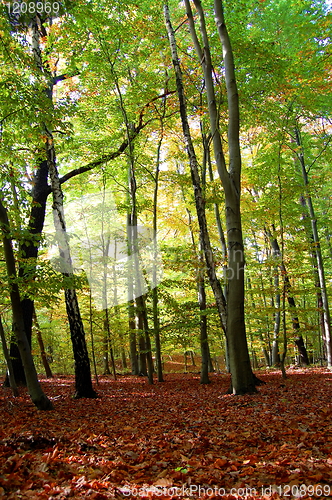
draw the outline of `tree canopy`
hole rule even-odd
[[[4,245],[1,249],[1,319],[9,342],[13,310],[9,299],[14,282],[22,299],[34,303],[46,350],[56,372],[73,372],[73,355],[68,340],[73,328],[68,317],[68,290],[77,293],[89,356],[94,362],[94,375],[109,370],[130,369],[145,372],[144,355],[149,365],[156,350],[164,356],[202,349],[208,342],[210,364],[230,368],[235,386],[236,365],[250,359],[252,368],[304,361],[297,344],[302,338],[310,363],[332,363],[329,303],[332,276],[331,255],[331,6],[324,0],[196,1],[182,5],[170,0],[166,4],[177,50],[177,64],[182,76],[183,100],[179,97],[179,78],[164,16],[164,2],[74,1],[51,2],[51,13],[46,2],[16,2],[1,4],[0,31],[0,161],[1,203],[9,217],[7,227],[2,221],[2,236],[12,241],[17,274],[11,275],[5,265]],[[63,269],[55,247],[52,213],[55,208],[55,185],[50,176],[53,164],[58,181],[59,197],[66,222],[63,232],[71,250],[72,269]],[[184,108],[197,168],[194,185],[192,162],[183,125]],[[238,336],[233,343],[231,330],[238,331],[240,314],[243,318],[243,348],[249,356],[241,358]],[[234,152],[234,102],[238,99],[238,156]],[[241,267],[243,282],[243,301],[239,287],[233,290],[232,279]],[[26,330],[31,332],[32,309],[22,304]],[[38,367],[37,340],[32,334],[32,350]],[[207,336],[202,340],[202,320],[206,321]],[[93,291],[97,281],[101,284],[96,296]],[[66,290],[66,303],[60,292]]]

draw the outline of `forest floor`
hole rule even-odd
[[[149,386],[145,378],[120,375],[117,381],[103,377],[96,388],[100,398],[73,400],[73,377],[60,377],[49,380],[42,379],[43,388],[54,404],[55,410],[48,412],[37,411],[22,388],[20,397],[14,399],[9,389],[0,388],[0,499],[89,499],[94,500],[134,498],[171,499],[253,499],[332,498],[332,401],[331,397],[332,373],[324,369],[309,368],[290,371],[288,380],[283,380],[279,372],[258,372],[258,376],[266,382],[255,395],[238,396],[226,395],[230,377],[224,374],[213,374],[209,386],[199,385],[199,374],[168,374],[165,382]]]

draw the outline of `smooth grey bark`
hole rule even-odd
[[[136,312],[140,320],[145,346],[145,352],[147,368],[148,383],[153,384],[153,363],[150,337],[147,312],[141,274],[141,267],[139,257],[138,235],[137,218],[137,208],[136,195],[137,187],[133,149],[131,143],[129,146],[130,151],[129,166],[129,180],[130,206],[131,210],[130,215],[130,221],[131,225],[130,230],[130,254],[132,262],[131,267],[132,276],[128,275],[128,279],[132,280],[133,290],[135,296]],[[128,129],[130,128],[128,124]]]
[[[91,342],[91,349],[93,368],[95,377],[95,381],[98,386],[99,384],[95,352],[95,346],[93,326],[93,318],[92,295],[92,290],[90,285],[89,290],[89,330]],[[88,280],[92,281],[93,266],[93,262],[91,244],[85,220],[84,218],[85,237],[86,235],[88,245],[89,265],[89,275]]]
[[[273,331],[272,352],[272,365],[276,366],[280,364],[279,341],[280,328],[281,320],[281,300],[279,286],[279,270],[278,266],[275,266],[274,271],[274,288],[275,292],[274,297],[274,305],[275,309],[274,316],[274,327]],[[275,250],[274,252],[275,256],[277,259],[280,255],[275,254]]]
[[[102,301],[102,308],[104,312],[104,323],[102,343],[103,347],[103,375],[110,375],[109,362],[110,335],[110,330],[108,314],[107,285],[107,268],[108,266],[107,257],[109,253],[110,240],[110,236],[108,233],[105,239],[104,231],[103,218],[102,219],[102,231],[101,236],[102,244],[103,266],[103,278]],[[105,195],[105,188],[103,191],[103,199]]]
[[[216,267],[213,258],[213,254],[206,222],[204,198],[203,199],[197,158],[195,152],[192,140],[187,116],[186,103],[182,78],[182,72],[180,67],[175,38],[175,34],[170,19],[168,5],[164,5],[164,12],[167,30],[171,48],[172,58],[176,79],[183,133],[189,160],[190,169],[195,198],[196,209],[200,230],[202,234],[202,242],[209,280],[216,299],[217,306],[221,324],[223,329],[226,330],[226,305],[221,286],[216,273]]]
[[[69,324],[75,364],[75,397],[96,397],[96,393],[92,387],[90,364],[86,343],[83,323],[80,312],[75,288],[65,288],[65,298],[66,308]],[[43,123],[45,138],[46,155],[53,199],[53,213],[54,223],[58,240],[58,244],[60,259],[62,262],[62,273],[65,278],[73,279],[73,269],[65,222],[63,206],[63,195],[56,162],[56,158],[54,144],[54,138],[51,130]],[[32,19],[31,28],[31,40],[32,50],[36,66],[47,81],[47,86],[45,91],[48,101],[52,107],[53,101],[52,96],[53,92],[54,80],[49,69],[43,65],[40,43],[40,35],[47,36],[47,33],[40,19],[36,17]]]
[[[278,290],[279,286],[279,281],[278,270],[276,270],[274,284],[276,292],[275,295],[275,300],[274,305],[275,309],[274,316],[274,325],[272,345],[272,350],[271,354],[272,360],[272,365],[277,367],[280,363],[279,342],[280,327],[281,321],[281,313],[280,309],[281,305],[280,294]]]
[[[138,360],[139,364],[139,374],[142,375],[146,376],[148,375],[147,370],[147,364],[146,349],[144,333],[144,328],[143,317],[137,310],[137,319],[136,317],[137,325],[138,340],[139,350]]]
[[[296,304],[294,298],[291,293],[291,285],[287,270],[283,260],[279,245],[277,240],[270,231],[266,230],[266,234],[267,233],[270,239],[273,254],[276,258],[280,258],[279,266],[283,280],[283,286],[284,294],[290,307],[291,312],[292,316],[292,324],[294,332],[297,337],[295,340],[295,344],[297,345],[299,351],[299,355],[301,360],[305,365],[309,365],[309,360],[302,336],[300,333],[300,324],[299,319],[296,313]],[[280,295],[279,297],[279,309],[280,307]],[[279,319],[279,328],[280,326],[280,317]],[[279,357],[279,363],[280,361],[280,355]]]
[[[241,158],[239,133],[240,129],[239,102],[232,47],[224,19],[223,5],[221,0],[214,0],[214,7],[218,32],[222,46],[225,74],[229,118],[228,123],[228,143],[229,165],[228,171],[224,168],[225,160],[220,161],[219,170],[221,174],[220,178],[224,189],[226,209],[226,228],[228,251],[228,265],[229,269],[227,303],[227,339],[229,352],[230,368],[232,377],[233,393],[237,394],[255,392],[255,378],[251,368],[246,335],[244,315],[244,251],[242,231],[240,203],[241,185]],[[213,134],[215,161],[223,157],[220,134],[213,116],[210,123],[214,121],[217,133]],[[214,140],[214,135],[219,137]]]
[[[135,300],[136,302],[137,313],[141,317],[140,324],[143,328],[142,332],[144,340],[145,350],[146,356],[147,373],[149,384],[154,384],[153,377],[154,368],[153,366],[152,353],[150,337],[149,332],[148,319],[146,305],[145,301],[145,297],[141,290]],[[140,277],[138,275],[138,282],[140,281]],[[138,253],[134,253],[136,254],[138,260]]]
[[[223,262],[223,269],[224,289],[223,291],[225,298],[227,304],[227,257],[228,259],[227,250],[227,245],[222,224],[220,211],[218,203],[214,203],[214,208],[216,224],[220,243],[221,247]],[[213,173],[211,157],[210,153],[209,140],[205,136],[203,139],[204,151],[206,155],[206,159],[208,167],[209,176],[211,183],[213,180]]]
[[[114,239],[114,259],[112,267],[113,279],[113,290],[114,316],[115,324],[118,329],[118,333],[120,341],[121,347],[120,346],[122,368],[125,369],[127,368],[127,364],[126,355],[124,347],[123,336],[121,329],[121,323],[120,316],[121,318],[120,309],[118,303],[118,285],[116,265],[117,253],[117,236]]]
[[[209,376],[209,368],[212,364],[211,361],[208,341],[206,308],[206,297],[205,280],[204,276],[205,272],[205,264],[202,241],[201,230],[199,233],[200,244],[198,249],[196,244],[191,211],[187,207],[188,223],[192,245],[193,253],[197,262],[196,269],[196,275],[197,293],[200,316],[200,343],[201,361],[200,384],[206,384],[210,383]],[[183,187],[181,186],[183,200],[186,201],[185,193]],[[187,362],[186,358],[187,352],[185,352],[185,365],[187,371]],[[203,180],[203,188],[205,188],[205,184]],[[205,178],[204,173],[201,177]],[[181,172],[177,169],[179,174]],[[204,171],[204,165],[203,167],[203,173]]]
[[[45,370],[46,376],[48,378],[53,378],[52,370],[51,370],[47,357],[41,331],[36,313],[35,308],[34,306],[33,308],[33,319],[38,342],[40,350],[43,365]]]
[[[95,377],[95,381],[98,386],[99,384],[99,380],[98,376],[96,359],[95,350],[95,344],[93,326],[93,317],[92,296],[92,291],[90,287],[89,294],[89,327],[91,343],[91,348],[93,367]]]
[[[53,409],[53,405],[44,393],[39,383],[37,374],[31,352],[30,346],[25,332],[24,323],[21,306],[21,301],[19,289],[16,279],[16,267],[7,212],[0,198],[0,221],[7,272],[13,318],[13,331],[15,335],[21,359],[23,364],[28,391],[32,401],[39,410],[48,410]]]
[[[324,317],[325,343],[328,368],[332,369],[332,349],[331,326],[331,320],[325,274],[324,263],[321,248],[320,239],[317,226],[317,219],[311,196],[310,195],[309,190],[306,189],[303,197],[307,207],[311,223],[312,237],[314,244],[314,253],[317,263],[317,269],[319,280]],[[302,144],[300,131],[297,125],[295,128],[295,141],[300,150],[300,151],[297,155],[299,160],[303,181],[305,188],[309,185],[309,181]]]
[[[161,149],[163,137],[163,123],[161,119],[162,130],[160,138],[158,142],[156,164],[154,178],[155,186],[154,184],[153,205],[153,234],[154,238],[153,249],[154,254],[153,265],[153,282],[152,297],[153,319],[153,323],[155,347],[156,367],[158,382],[164,382],[161,348],[160,329],[159,306],[159,302],[157,282],[158,264],[158,254],[157,227],[158,223],[157,210],[158,195],[159,183],[160,165]],[[165,100],[163,113],[165,114]]]
[[[110,355],[111,359],[111,363],[113,375],[114,380],[117,380],[116,368],[115,363],[113,348],[110,341],[111,339],[111,332],[109,314],[109,310],[107,306],[105,309],[104,307],[104,338],[106,337],[108,340],[108,348]]]
[[[137,203],[136,198],[137,186],[135,170],[135,164],[133,144],[129,142],[128,175],[128,198],[129,204],[127,220],[128,250],[128,294],[130,302],[130,293],[135,296],[135,301],[138,314],[142,316],[142,321],[146,352],[147,370],[149,383],[153,385],[153,364],[147,312],[145,303],[144,294],[141,278],[141,272],[139,258],[137,218]],[[126,113],[119,86],[117,86],[119,94],[121,97],[121,107],[126,124],[128,138],[132,127],[128,122]],[[136,375],[139,371],[137,354],[132,359],[132,363],[133,371],[137,369]],[[129,317],[129,325],[135,327],[135,319]],[[136,341],[131,344],[131,350],[136,352]],[[134,307],[131,311],[129,305],[129,313],[135,313]],[[130,341],[134,340],[132,336]]]
[[[208,336],[207,314],[206,291],[205,287],[204,270],[204,258],[201,252],[199,258],[201,266],[198,270],[198,298],[200,313],[200,338],[201,360],[201,365],[200,384],[210,384],[209,373],[210,361],[211,361],[209,349]]]
[[[48,165],[46,160],[40,160],[33,177],[33,185],[31,193],[32,200],[30,214],[27,229],[24,234],[29,234],[29,237],[26,236],[20,243],[20,259],[18,271],[18,276],[29,280],[35,280],[36,261],[38,254],[40,238],[44,224],[46,209],[46,202],[49,191],[49,187],[47,182],[48,174]],[[10,345],[10,356],[12,360],[13,370],[16,380],[19,385],[26,385],[24,370],[14,335]],[[29,297],[21,297],[21,305],[26,335],[31,348],[31,344],[33,307],[33,300]],[[8,385],[7,376],[4,385]],[[27,269],[27,262],[28,264],[28,272]]]
[[[134,274],[133,251],[133,234],[132,215],[131,211],[128,211],[127,216],[127,249],[128,253],[127,270],[127,286],[128,300],[127,304],[128,316],[129,340],[130,348],[130,353],[131,371],[132,375],[138,375],[139,373],[136,329],[135,316],[134,289]]]
[[[178,59],[174,33],[170,21],[168,7],[164,7],[166,22],[172,53],[173,65],[175,70],[183,131],[190,163],[199,223],[202,230],[204,251],[210,283],[214,293],[219,313],[222,319],[226,321],[226,333],[228,349],[228,355],[232,380],[231,392],[238,394],[256,392],[254,375],[251,368],[244,319],[244,257],[240,205],[240,191],[241,159],[239,139],[239,113],[238,98],[232,50],[224,19],[222,2],[216,0],[214,4],[216,21],[219,37],[222,44],[227,92],[229,119],[228,125],[229,169],[227,171],[218,124],[218,115],[212,77],[212,67],[208,37],[206,32],[204,14],[199,0],[194,1],[200,20],[200,25],[204,46],[204,51],[200,46],[195,30],[194,21],[189,0],[185,0],[190,29],[195,48],[204,73],[210,121],[210,131],[213,139],[214,155],[218,171],[225,192],[227,242],[228,246],[228,282],[227,311],[225,300],[219,281],[216,276],[206,222],[199,178],[197,160],[191,138],[187,115],[182,79],[182,74]]]
[[[75,398],[93,398],[97,396],[92,386],[90,363],[86,344],[84,327],[80,312],[76,291],[74,287],[68,286],[65,290],[65,300],[67,315],[69,323],[75,366]],[[63,195],[59,180],[53,144],[53,139],[50,131],[47,131],[47,153],[52,190],[53,200],[52,206],[53,210],[54,223],[58,240],[58,244],[63,276],[69,280],[73,280],[74,276],[70,250],[66,228],[63,206]]]
[[[1,317],[0,318],[0,336],[2,344],[4,356],[6,361],[8,372],[9,385],[10,385],[14,397],[18,397],[19,393],[17,385],[15,379],[12,362],[8,349],[4,330]]]

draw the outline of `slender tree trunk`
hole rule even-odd
[[[104,335],[107,337],[108,341],[108,346],[111,358],[111,363],[114,380],[117,380],[116,369],[113,350],[112,346],[110,342],[111,333],[109,315],[109,310],[107,306],[105,309],[104,307],[104,315],[105,313],[104,320]]]
[[[138,340],[139,350],[138,360],[139,362],[139,374],[145,376],[147,376],[147,366],[146,349],[144,333],[144,328],[143,317],[141,313],[137,310],[137,319],[136,317],[137,325]]]
[[[292,323],[294,332],[297,336],[295,343],[299,350],[299,355],[302,362],[307,365],[309,364],[309,360],[303,340],[302,335],[299,333],[300,329],[300,323],[298,317],[296,313],[296,306],[295,301],[291,294],[291,286],[289,278],[286,267],[282,259],[281,260],[279,265],[283,280],[284,292],[285,292],[292,316]],[[266,231],[270,239],[271,244],[273,251],[274,257],[281,257],[281,253],[279,245],[277,239],[273,237],[272,232]],[[280,307],[280,296],[279,298],[279,309]],[[280,325],[280,318],[279,320],[279,327]]]
[[[128,169],[128,190],[129,194],[128,198],[129,204],[127,218],[127,229],[128,251],[128,267],[127,271],[128,287],[128,306],[129,324],[130,346],[130,352],[132,372],[133,375],[138,375],[139,373],[138,359],[136,343],[136,333],[134,295],[135,295],[134,286],[135,281],[134,244],[134,226],[136,223],[136,180],[133,174],[133,154],[132,145],[130,142],[129,145],[130,155]],[[127,133],[129,137],[129,131],[127,128]]]
[[[79,308],[76,291],[74,288],[65,288],[65,298],[66,308],[69,324],[74,357],[75,365],[75,398],[85,397],[90,398],[96,397],[96,393],[92,386],[90,363],[86,344],[84,328]],[[52,134],[47,129],[47,153],[52,190],[53,200],[53,211],[54,223],[58,240],[58,244],[63,274],[66,278],[73,279],[73,269],[64,216],[63,203],[63,195],[59,179],[56,163]]]
[[[148,380],[150,384],[153,384],[153,372],[154,370],[153,365],[151,344],[150,340],[149,331],[148,320],[145,302],[143,293],[136,297],[136,301],[138,312],[140,318],[140,327],[142,327],[142,332],[144,340],[145,356],[146,360],[147,372]]]
[[[84,329],[77,300],[76,290],[72,288],[65,289],[65,299],[75,363],[75,397],[95,397],[96,394],[92,387],[90,364],[86,345]],[[51,131],[44,123],[43,132],[46,137],[46,156],[51,184],[53,199],[53,214],[55,227],[58,239],[58,245],[63,268],[63,275],[67,278],[73,278],[73,271],[69,245],[66,230],[63,207],[63,195],[57,168],[54,144],[54,139]],[[54,79],[49,69],[43,65],[40,43],[41,32],[44,36],[48,36],[40,18],[36,16],[33,19],[31,25],[32,28],[31,39],[32,50],[36,66],[48,83],[45,92],[51,106],[53,105],[52,93],[53,94]]]
[[[226,207],[226,224],[228,251],[228,267],[227,326],[226,330],[229,350],[230,366],[232,377],[233,393],[238,394],[250,392],[255,392],[255,378],[251,368],[246,335],[244,315],[244,252],[241,219],[240,203],[241,181],[241,158],[239,134],[239,103],[232,49],[224,17],[222,0],[214,0],[214,5],[217,27],[223,51],[229,117],[228,126],[229,172],[224,168],[224,159],[220,166],[221,180],[224,188]],[[214,141],[215,159],[221,157],[222,152],[220,133]],[[217,126],[214,114],[209,116],[211,124],[215,130]],[[210,79],[212,74],[209,68]]]
[[[159,184],[160,162],[160,156],[163,137],[163,131],[158,144],[157,153],[157,157],[155,175],[154,181],[155,181],[153,201],[153,229],[154,243],[153,276],[152,303],[153,311],[153,322],[155,346],[156,364],[158,382],[163,382],[164,380],[163,376],[162,357],[161,351],[160,328],[159,308],[158,301],[157,272],[158,274],[158,253],[157,230],[157,212],[158,192]]]
[[[45,410],[53,409],[53,405],[44,393],[39,383],[35,366],[33,360],[29,343],[25,333],[19,289],[16,279],[16,272],[15,259],[10,234],[10,230],[7,212],[0,199],[0,220],[4,251],[8,277],[13,318],[13,329],[16,339],[24,369],[28,390],[32,401],[38,409]]]
[[[214,203],[214,207],[215,217],[218,233],[220,243],[222,252],[223,264],[224,291],[223,292],[227,303],[227,257],[228,259],[227,252],[227,245],[221,220],[221,216],[219,207],[219,203]],[[213,181],[213,174],[212,165],[209,146],[207,144],[204,148],[206,152],[207,156],[208,169],[209,173],[210,181]]]
[[[109,362],[110,336],[110,332],[108,312],[108,296],[107,292],[108,284],[108,260],[110,241],[110,235],[108,234],[105,242],[104,227],[104,220],[102,217],[102,227],[101,236],[102,244],[103,266],[103,278],[102,301],[102,308],[105,314],[104,319],[103,337],[102,341],[103,347],[103,375],[110,375]],[[115,264],[113,264],[113,276],[116,277]],[[104,185],[103,194],[103,198],[105,195],[105,187]],[[114,287],[116,290],[116,283],[114,283]]]
[[[90,330],[91,346],[92,357],[94,374],[95,376],[95,381],[97,385],[99,385],[99,381],[98,377],[96,360],[95,349],[94,335],[93,326],[93,318],[92,297],[92,291],[90,286],[89,293],[89,326]]]
[[[7,344],[4,330],[1,318],[0,316],[0,336],[3,348],[4,355],[6,362],[8,370],[8,374],[9,382],[14,397],[18,397],[19,393],[15,379],[12,362],[7,346]]]
[[[65,298],[66,308],[69,324],[74,357],[75,365],[75,398],[85,397],[89,398],[97,397],[92,385],[90,363],[86,344],[84,328],[79,308],[76,291],[74,288],[65,288]],[[53,200],[53,211],[54,223],[57,235],[60,256],[63,274],[66,278],[73,279],[73,269],[64,216],[63,205],[63,195],[60,183],[57,169],[52,134],[47,130],[48,137],[47,144],[47,153],[52,190]]]
[[[139,259],[138,236],[136,210],[136,202],[134,208],[135,212],[135,216],[133,228],[133,252],[135,284],[135,301],[139,317],[141,317],[141,325],[143,328],[142,332],[144,337],[146,355],[147,373],[148,379],[150,384],[153,384],[153,372],[154,370],[153,366],[152,353],[147,313],[141,273],[141,269]]]
[[[216,371],[214,366],[214,362],[212,358],[211,353],[210,347],[208,344],[208,372],[210,373],[214,373]]]
[[[31,235],[20,242],[20,259],[18,275],[32,281],[35,277],[36,261],[38,253],[40,238],[44,224],[46,208],[46,202],[50,189],[47,182],[48,174],[48,164],[46,160],[40,161],[34,174],[33,181],[31,208],[27,230],[23,233]],[[22,361],[21,361],[18,349],[14,335],[10,345],[10,356],[12,360],[13,370],[17,384],[22,385],[26,385],[26,383]],[[29,297],[25,297],[21,299],[21,305],[25,328],[26,333],[29,344],[31,346],[32,321],[33,307],[33,300]],[[5,386],[9,382],[6,377]],[[29,263],[28,270],[26,264]]]
[[[132,375],[138,375],[139,373],[138,361],[137,350],[136,327],[135,322],[134,303],[133,299],[128,302],[129,327],[129,335],[130,351],[131,371]]]
[[[65,298],[66,308],[70,329],[71,339],[73,350],[75,365],[75,398],[96,398],[96,393],[92,386],[91,372],[82,319],[80,313],[76,292],[75,288],[67,288],[65,291]]]
[[[48,378],[53,378],[53,376],[47,357],[41,331],[38,321],[35,309],[33,306],[33,319],[37,336],[38,344],[39,344],[42,361],[45,371],[47,379]]]
[[[317,227],[317,220],[311,196],[307,191],[304,196],[304,199],[307,206],[310,219],[316,259],[317,261],[317,269],[319,280],[324,316],[324,321],[325,337],[327,361],[328,368],[332,369],[332,348],[331,321],[325,275],[324,264],[321,250],[320,239]],[[300,163],[303,180],[306,189],[309,184],[308,173],[306,168],[300,133],[298,126],[295,126],[295,140],[298,147],[301,148],[298,158]]]
[[[153,366],[151,344],[149,332],[148,319],[145,303],[143,286],[139,258],[138,236],[137,219],[137,211],[136,194],[137,188],[133,149],[133,145],[129,144],[130,153],[129,164],[129,188],[131,208],[130,221],[130,232],[131,238],[129,243],[130,245],[130,256],[132,260],[132,277],[134,284],[134,290],[136,306],[140,315],[142,315],[145,344],[146,350],[147,370],[149,383],[153,385]],[[129,137],[130,126],[127,122],[127,132]]]
[[[272,365],[276,366],[280,365],[279,340],[280,329],[281,317],[281,304],[279,286],[279,269],[277,265],[274,270],[274,282],[275,296],[274,305],[275,309],[274,316],[274,328],[273,332],[272,353]]]
[[[185,0],[191,33],[196,50],[204,72],[205,82],[209,111],[211,134],[213,138],[214,154],[219,174],[224,188],[226,205],[226,227],[228,238],[228,283],[227,312],[225,299],[219,281],[216,276],[211,247],[206,223],[205,212],[200,183],[197,160],[192,141],[187,117],[186,104],[182,80],[182,74],[178,59],[174,31],[170,22],[168,7],[164,8],[167,29],[171,47],[173,63],[175,71],[183,131],[189,159],[195,195],[196,208],[202,235],[202,240],[210,283],[214,293],[219,313],[224,323],[226,319],[226,331],[230,368],[232,379],[232,386],[231,391],[235,394],[240,394],[256,392],[254,375],[251,368],[244,319],[244,258],[240,206],[240,185],[241,159],[239,141],[239,115],[238,98],[234,68],[233,55],[223,15],[222,2],[215,0],[215,11],[217,27],[223,50],[229,113],[228,136],[230,164],[227,172],[218,125],[218,116],[213,84],[211,59],[203,12],[199,0],[194,1],[200,17],[200,25],[204,46],[204,53],[201,48],[195,31],[193,17],[189,0]]]
[[[193,253],[197,262],[196,269],[196,278],[197,286],[198,302],[200,313],[200,340],[201,362],[201,369],[200,384],[206,384],[210,383],[209,376],[209,366],[211,366],[211,360],[209,350],[207,327],[206,304],[206,295],[204,274],[205,272],[205,263],[204,259],[201,231],[200,234],[200,243],[199,248],[197,248],[192,221],[192,216],[190,210],[186,209],[188,216],[188,223],[192,244]],[[185,194],[182,187],[182,195],[185,202],[186,199]],[[185,353],[185,360],[187,355],[187,350]],[[205,184],[202,185],[205,189]],[[205,170],[203,164],[203,171]],[[191,355],[192,351],[190,351]]]
[[[104,375],[108,375],[110,374],[108,354],[109,350],[109,341],[108,337],[107,332],[104,325],[103,338],[102,342],[103,346],[103,373]]]
[[[201,358],[201,367],[200,384],[210,384],[209,375],[209,359],[210,361],[207,327],[207,318],[206,314],[207,310],[206,305],[206,295],[204,275],[204,261],[202,262],[203,258],[200,258],[202,266],[198,271],[198,297],[200,313],[200,336]]]
[[[180,66],[178,57],[174,31],[171,24],[168,6],[164,5],[164,10],[166,25],[170,42],[173,64],[175,72],[177,89],[179,101],[183,132],[187,150],[190,165],[191,175],[195,196],[196,209],[201,233],[202,233],[202,241],[209,279],[216,301],[221,324],[224,332],[226,328],[226,304],[220,283],[217,277],[215,265],[213,258],[213,253],[208,232],[205,214],[205,206],[202,194],[197,158],[195,152],[192,141],[190,131],[187,115],[186,104],[182,79],[182,72]]]
[[[120,309],[118,303],[118,286],[116,265],[115,265],[117,258],[117,239],[115,236],[114,241],[114,258],[112,267],[113,279],[113,294],[114,312],[115,328],[117,328],[120,341],[120,345],[122,369],[125,370],[127,367],[126,353],[125,352],[123,335],[121,329],[121,320]]]
[[[283,287],[282,302],[282,315],[283,337],[283,350],[280,357],[280,366],[282,374],[283,379],[287,379],[287,376],[285,368],[285,363],[287,352],[288,345],[287,340],[286,318],[286,297],[287,291],[286,292],[286,287],[285,283]]]
[[[262,352],[265,360],[266,366],[270,366],[271,364],[269,353],[266,347],[266,339],[264,339],[262,334],[260,333],[259,332],[259,337],[262,344]],[[250,276],[247,276],[248,289],[251,294],[252,290],[252,286]],[[255,312],[256,308],[256,304],[254,299],[252,298],[251,302],[252,308]]]

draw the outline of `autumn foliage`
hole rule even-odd
[[[278,372],[268,372],[259,375],[267,384],[260,387],[257,395],[235,396],[225,395],[230,381],[226,374],[214,374],[210,385],[199,385],[199,374],[171,374],[166,376],[166,382],[149,386],[144,378],[124,376],[115,381],[104,377],[98,387],[99,399],[72,400],[73,380],[67,377],[42,382],[43,388],[55,405],[55,411],[41,412],[32,406],[27,394],[22,390],[19,398],[14,398],[8,389],[1,389],[0,398],[1,423],[0,434],[0,497],[7,499],[44,499],[87,498],[97,500],[112,498],[185,498],[261,499],[296,498],[332,498],[331,373],[323,369],[291,370],[288,380],[283,380]]]

